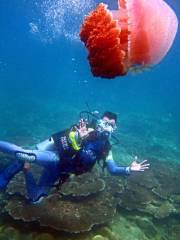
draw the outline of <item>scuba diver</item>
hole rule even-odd
[[[59,185],[63,184],[68,179],[71,174],[79,175],[91,171],[96,162],[103,160],[109,173],[113,175],[128,175],[132,172],[140,172],[148,169],[150,164],[145,160],[139,163],[138,164],[136,156],[130,165],[125,167],[121,166],[117,166],[113,158],[110,140],[116,128],[117,119],[117,115],[114,113],[106,111],[100,119],[94,119],[90,122],[85,119],[81,118],[78,124],[66,130],[54,134],[47,140],[37,145],[37,149],[33,150],[27,150],[8,142],[0,141],[0,152],[13,156],[15,160],[0,173],[0,190],[5,190],[10,181],[19,171],[23,170],[26,182],[27,194],[27,198],[34,203],[39,202],[43,197],[48,195],[49,191],[56,182],[59,181]],[[38,183],[36,182],[30,168],[30,163],[34,163],[44,167]],[[92,115],[92,113],[87,112],[87,113]]]

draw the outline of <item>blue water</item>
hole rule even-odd
[[[0,139],[13,140],[28,138],[29,143],[40,140],[55,131],[67,126],[77,120],[79,111],[86,109],[86,101],[93,110],[95,109],[101,112],[108,109],[119,114],[119,119],[121,124],[121,116],[125,118],[130,114],[138,114],[139,117],[145,114],[151,119],[153,117],[161,119],[170,119],[171,123],[168,129],[167,136],[173,132],[177,144],[179,144],[180,126],[179,127],[180,111],[180,84],[179,80],[180,70],[179,66],[180,60],[180,32],[178,32],[173,46],[167,55],[161,63],[150,70],[134,76],[130,74],[124,77],[119,77],[113,80],[109,80],[92,77],[87,59],[87,53],[83,44],[79,41],[78,34],[83,17],[100,1],[90,0],[89,1],[81,0],[68,1],[62,0],[42,0],[38,1],[34,0],[30,1],[26,0],[1,0],[0,7],[0,77],[1,84],[0,91]],[[180,3],[174,0],[168,0],[168,2],[176,12],[177,16],[180,16]],[[117,1],[106,1],[111,9],[117,6]]]
[[[78,38],[78,33],[84,16],[101,1],[93,0],[0,0],[0,139],[10,141],[25,146],[33,145],[46,138],[54,132],[67,127],[78,120],[80,110],[87,110],[87,102],[92,110],[104,111],[109,110],[118,113],[120,129],[118,133],[121,143],[120,152],[116,146],[117,157],[118,154],[121,161],[121,153],[126,150],[130,155],[139,154],[143,158],[166,160],[179,163],[180,155],[180,83],[179,79],[180,73],[180,31],[178,31],[175,41],[171,49],[161,63],[149,70],[136,75],[129,74],[124,77],[118,77],[113,80],[94,78],[91,73],[87,58],[87,53],[85,48]],[[180,13],[180,2],[176,0],[167,0],[167,2],[174,9],[179,19]],[[117,0],[105,0],[112,10],[117,7]]]

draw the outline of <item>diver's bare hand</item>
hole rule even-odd
[[[83,139],[87,137],[91,131],[95,130],[91,128],[89,128],[87,127],[88,123],[87,119],[80,119],[78,126],[77,125],[76,129],[78,132],[81,138]]]
[[[135,157],[131,164],[130,165],[130,171],[138,171],[136,172],[140,171],[144,171],[148,169],[149,169],[150,164],[149,164],[147,160],[143,160],[142,162],[138,163],[137,160],[137,156],[135,156]]]
[[[81,128],[87,128],[88,120],[87,119],[83,119],[83,118],[79,120],[79,122],[78,127]]]

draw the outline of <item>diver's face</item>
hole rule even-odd
[[[116,128],[116,123],[114,119],[109,119],[109,118],[105,116],[106,117],[104,117],[98,121],[97,128],[98,131],[100,132],[104,132],[105,134],[105,131],[108,135],[110,137],[112,133],[113,133]]]
[[[108,117],[104,116],[102,119],[105,124],[111,126],[115,131],[116,125],[116,123],[114,119],[109,119]]]

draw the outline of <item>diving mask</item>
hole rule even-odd
[[[97,131],[102,132],[107,132],[111,135],[114,131],[116,129],[116,125],[111,122],[101,119],[97,121]]]

